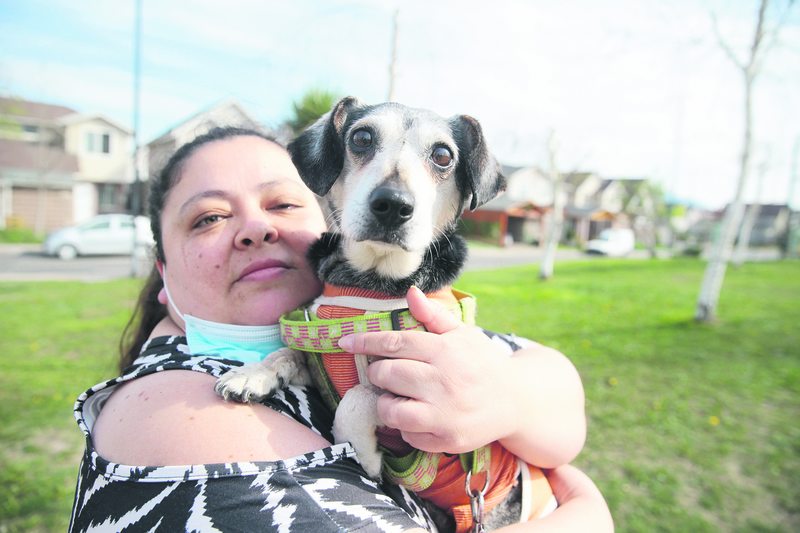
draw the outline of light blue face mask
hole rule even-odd
[[[171,297],[166,281],[166,267],[162,276],[167,297],[169,303],[185,324],[185,332],[190,354],[195,355],[211,355],[243,362],[250,363],[261,361],[273,352],[285,346],[280,339],[280,325],[254,326],[246,326],[221,323],[205,320],[186,314],[181,313]]]

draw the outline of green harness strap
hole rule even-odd
[[[328,407],[334,410],[338,407],[340,398],[324,367],[322,354],[346,353],[338,345],[338,340],[347,334],[381,331],[424,330],[424,326],[413,317],[408,309],[389,311],[336,319],[320,319],[309,315],[308,309],[298,309],[281,317],[280,322],[282,340],[288,347],[308,353],[309,369],[315,383]],[[395,456],[388,450],[384,449],[384,471],[388,478],[413,491],[423,490],[433,483],[442,454],[415,450],[404,456]],[[449,310],[465,323],[471,325],[475,324],[477,305],[473,295],[455,289],[451,289],[459,304]],[[464,472],[479,472],[487,469],[490,461],[490,449],[488,445],[477,450],[459,455]]]

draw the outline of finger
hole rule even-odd
[[[388,331],[384,332],[375,332],[347,335],[339,339],[338,346],[349,353],[372,355],[394,358],[403,358],[421,361],[430,361],[430,355],[441,349],[442,342],[437,335],[433,335],[429,333],[420,331]]]
[[[412,286],[407,292],[406,298],[409,304],[409,309],[411,313],[418,321],[422,323],[429,332],[439,334],[448,332],[458,327],[461,323],[455,316],[440,304],[427,298],[422,291],[417,288]]]
[[[378,398],[377,407],[378,418],[385,426],[397,429],[404,433],[413,433],[430,432],[434,428],[441,426],[436,410],[429,405],[410,398],[398,396],[390,393],[384,393]]]
[[[436,433],[428,432],[411,432],[401,431],[401,435],[404,441],[413,447],[427,452],[455,454],[468,452],[474,450],[475,446],[466,443],[462,444],[460,440],[456,439],[446,439]]]
[[[409,359],[382,359],[371,363],[366,372],[371,383],[383,389],[396,395],[420,400],[424,400],[429,397],[429,393],[438,380],[435,368],[427,363]]]

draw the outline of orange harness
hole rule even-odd
[[[416,450],[403,440],[398,429],[383,427],[378,429],[378,440],[384,451],[384,470],[388,477],[415,492],[421,497],[450,512],[455,517],[457,533],[469,531],[474,522],[469,496],[464,488],[468,471],[475,475],[471,481],[472,493],[485,485],[484,508],[487,512],[507,497],[520,475],[520,468],[525,468],[530,475],[523,476],[531,481],[531,497],[531,511],[526,518],[539,516],[552,499],[550,486],[540,469],[524,464],[496,441],[472,454],[453,455],[447,454],[432,454]],[[286,346],[310,352],[311,372],[315,382],[333,410],[347,391],[360,383],[358,357],[341,351],[335,341],[328,337],[363,331],[378,331],[382,329],[425,329],[406,312],[402,320],[392,311],[389,326],[373,321],[365,321],[356,326],[343,319],[355,317],[372,317],[365,309],[353,307],[354,303],[364,303],[366,299],[383,303],[394,298],[377,292],[348,287],[325,285],[322,296],[312,306],[313,314],[304,314],[311,322],[290,321],[288,316],[281,319],[282,333]],[[461,309],[466,295],[447,289],[426,295],[452,309]],[[319,319],[323,325],[311,330],[309,326]],[[467,321],[474,321],[474,314],[467,311],[458,315],[468,314]]]

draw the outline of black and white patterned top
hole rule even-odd
[[[147,375],[166,370],[192,370],[218,377],[241,362],[211,357],[189,355],[185,337],[162,337],[151,340],[143,347],[141,356],[119,377],[96,385],[79,396],[73,410],[79,426],[86,436],[86,448],[79,472],[69,532],[98,531],[129,532],[147,531],[252,532],[274,531],[279,532],[395,532],[419,526],[436,532],[436,527],[418,499],[403,488],[390,483],[379,484],[368,478],[355,459],[355,452],[349,443],[338,444],[288,460],[156,467],[115,464],[100,457],[95,450],[92,439],[92,427],[105,402],[117,385]],[[332,415],[315,389],[288,386],[262,403],[303,424],[331,442]],[[484,331],[507,355],[531,342],[526,339]],[[448,518],[435,509],[431,508],[440,527],[448,525]]]
[[[162,337],[151,340],[143,349],[141,356],[121,376],[94,386],[79,397],[75,405],[75,417],[86,438],[86,447],[79,473],[70,526],[70,532],[97,531],[130,532],[146,531],[257,532],[267,531],[284,532],[395,532],[417,527],[436,529],[416,497],[398,486],[388,483],[379,484],[368,478],[354,458],[355,452],[349,443],[338,444],[287,460],[157,467],[115,464],[104,459],[95,451],[92,439],[92,427],[105,401],[119,384],[157,372],[176,369],[198,371],[218,377],[240,362],[217,358],[189,355],[185,337]],[[332,417],[319,395],[312,389],[288,386],[263,403],[305,425],[331,442]]]

